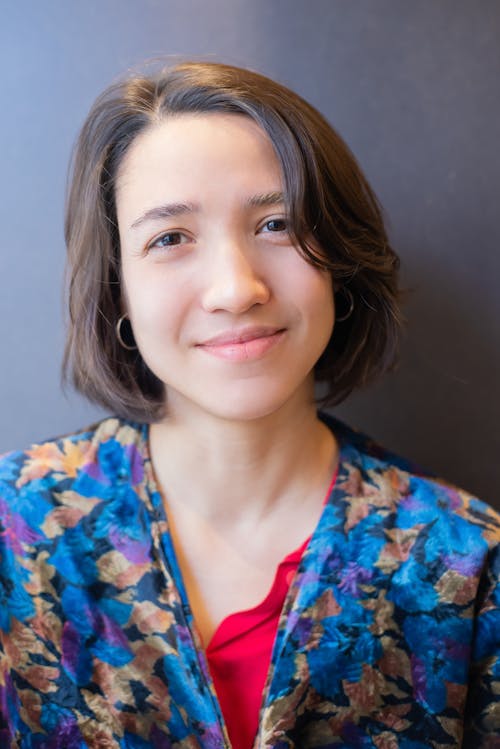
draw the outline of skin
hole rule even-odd
[[[123,305],[130,318],[137,345],[148,366],[165,385],[168,416],[150,429],[150,448],[155,474],[165,503],[184,580],[202,640],[207,644],[221,620],[232,612],[254,606],[267,594],[279,561],[305,540],[317,523],[337,459],[337,444],[316,416],[313,368],[329,340],[335,323],[331,275],[308,264],[293,246],[287,231],[280,166],[267,135],[252,120],[241,115],[216,114],[171,116],[140,135],[130,147],[118,176],[116,197],[121,246]]]

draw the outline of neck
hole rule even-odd
[[[188,410],[170,409],[168,417],[160,423],[152,425],[150,431],[150,449],[156,476],[168,505],[172,507],[179,503],[215,522],[252,527],[281,506],[289,506],[325,492],[337,460],[338,451],[334,436],[318,418],[312,397],[309,402],[289,403],[274,413],[257,419],[238,421],[215,418],[211,415],[190,414]]]

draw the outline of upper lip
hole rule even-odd
[[[269,326],[253,326],[235,330],[235,329],[224,331],[212,337],[205,339],[197,344],[201,346],[210,346],[234,344],[243,343],[257,338],[268,337],[282,331],[284,328]]]

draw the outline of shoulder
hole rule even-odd
[[[35,444],[25,450],[9,453],[0,459],[0,598],[3,602],[0,612],[0,639],[20,623],[33,621],[39,612],[43,620],[54,622],[52,615],[65,599],[70,608],[73,593],[80,602],[86,600],[86,587],[99,581],[100,557],[117,548],[136,559],[149,542],[137,543],[137,528],[141,527],[140,501],[135,492],[136,486],[143,481],[145,460],[143,451],[144,427],[115,418],[108,418],[91,427],[72,434]]]
[[[80,495],[89,494],[90,485],[94,484],[94,490],[99,496],[98,484],[108,484],[125,470],[130,474],[130,465],[139,444],[143,439],[143,426],[116,418],[108,418],[82,430],[34,444],[23,450],[12,451],[0,456],[0,517],[6,520],[14,513],[29,515],[34,511],[33,503],[36,499],[38,513],[43,510],[43,505],[52,504],[60,493],[74,490],[77,483]]]
[[[443,550],[446,546],[450,549],[449,561],[453,550],[464,556],[472,546],[479,556],[476,561],[480,565],[479,550],[484,554],[495,550],[497,554],[500,540],[500,514],[485,502],[466,491],[424,470],[414,463],[382,447],[370,437],[354,430],[331,416],[321,414],[322,418],[338,438],[341,449],[341,463],[337,485],[346,507],[346,518],[349,525],[356,525],[359,519],[369,517],[371,523],[381,524],[386,534],[397,530],[401,533],[425,533],[427,538]]]

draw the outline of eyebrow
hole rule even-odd
[[[193,203],[169,203],[154,207],[146,211],[131,224],[130,228],[135,229],[147,222],[188,214],[195,213],[200,210],[200,205]],[[250,197],[245,201],[245,205],[252,207],[262,207],[273,206],[284,202],[284,194],[280,191],[273,191],[271,192],[254,195]]]
[[[166,218],[173,217],[185,214],[194,213],[199,210],[199,206],[192,203],[170,203],[154,207],[146,211],[131,224],[130,228],[135,229],[148,221],[160,220]]]
[[[249,198],[246,202],[246,204],[252,207],[263,207],[276,205],[284,202],[284,196],[283,192],[279,191],[274,191],[263,194],[255,195]]]

